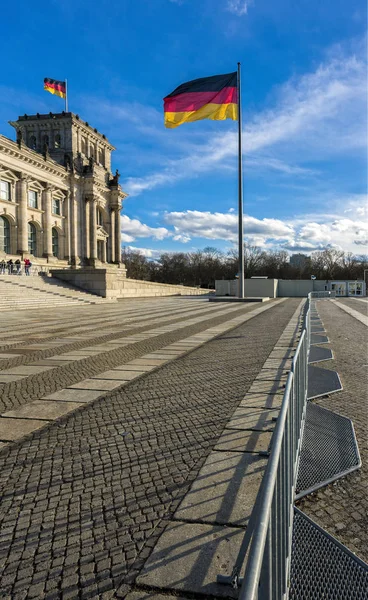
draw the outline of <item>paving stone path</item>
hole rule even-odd
[[[362,559],[368,562],[368,546],[367,542],[368,526],[368,436],[368,364],[367,327],[355,318],[339,308],[340,301],[357,312],[361,304],[367,315],[364,303],[351,299],[340,299],[335,303],[324,301],[318,301],[318,310],[330,340],[335,360],[318,364],[324,368],[335,370],[340,374],[344,390],[315,401],[320,405],[337,413],[352,419],[357,437],[362,463],[362,468],[298,502],[298,506],[321,526],[347,546]]]
[[[96,335],[95,320],[106,312],[106,308],[95,307],[85,326],[88,330],[75,334],[73,325],[64,331],[64,335],[58,338],[29,345],[28,340],[13,350],[8,347],[6,351],[7,358],[0,362],[0,414],[31,401],[74,384],[81,380],[117,366],[173,342],[202,331],[211,326],[226,322],[230,315],[234,316],[256,310],[258,305],[252,304],[242,308],[236,307],[225,309],[223,305],[210,305],[201,301],[188,301],[189,307],[178,300],[174,303],[170,301],[156,313],[149,304],[145,304],[146,309],[137,313],[128,325],[124,309],[115,309],[111,311],[114,316],[111,333],[108,329],[111,325],[105,324],[101,335]],[[29,334],[20,333],[23,338],[28,337],[34,343],[34,335],[39,336],[39,329],[34,327]],[[154,329],[154,325],[162,326],[162,330],[152,338],[149,332]],[[141,340],[132,339],[135,334],[140,334],[148,332]],[[170,332],[165,330],[169,325],[173,325]],[[12,352],[18,356],[9,359]],[[75,308],[71,316],[77,314]],[[18,355],[22,351],[28,353]]]
[[[2,572],[0,597],[13,600],[37,598],[69,600],[90,598],[106,600],[124,592],[124,582],[130,583],[157,540],[165,521],[173,513],[214,447],[230,417],[252,384],[301,300],[300,298],[270,303],[266,311],[193,351],[75,411],[71,414],[17,442],[0,449],[1,514],[0,561]],[[21,378],[3,384],[5,406],[10,396],[10,407],[21,406],[52,390],[67,386],[119,364],[258,309],[253,305],[237,307],[210,305],[202,301],[168,300],[137,302],[135,309],[140,311],[138,319],[126,303],[117,307],[94,307],[61,310],[57,317],[44,314],[38,318],[44,331],[37,333],[37,316],[33,321],[30,334],[25,332],[26,326],[10,318],[5,353],[21,353],[22,347],[36,353],[28,359],[27,365],[43,367],[47,358],[58,361],[65,352],[70,352],[67,366],[50,364],[55,368],[28,376],[12,374]],[[169,331],[119,347],[106,349],[100,334],[117,335],[116,339],[125,342],[139,330],[143,335],[153,329],[150,320],[142,327],[140,321],[144,314],[153,320],[161,314],[168,326],[177,325]],[[52,348],[33,348],[35,335],[50,335],[45,344],[56,337],[53,332],[59,318],[61,323],[54,355]],[[67,345],[70,341],[79,345],[82,353],[88,348],[100,346],[96,353],[79,360]],[[97,331],[94,322],[111,319],[111,332]],[[76,340],[65,339],[75,336],[70,329],[84,325],[87,331],[75,334]],[[125,318],[131,318],[132,329],[127,330]],[[5,357],[3,372],[11,369]],[[52,353],[40,359],[39,351]],[[199,319],[186,326],[188,319]],[[119,320],[124,326],[118,332]]]

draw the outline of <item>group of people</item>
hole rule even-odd
[[[14,261],[10,258],[7,262],[4,258],[0,260],[0,274],[5,274],[7,270],[9,275],[13,274],[20,275],[21,271],[22,264],[19,258]],[[24,271],[26,275],[30,275],[30,271],[32,264],[28,258],[24,258]]]

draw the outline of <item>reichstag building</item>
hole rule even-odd
[[[0,259],[9,258],[15,259],[28,257],[33,262],[40,264],[49,263],[60,266],[98,266],[104,263],[121,263],[121,238],[120,215],[123,199],[127,196],[119,184],[119,173],[111,174],[111,152],[115,149],[109,142],[106,137],[74,114],[65,112],[56,114],[25,115],[10,123],[16,130],[16,142],[0,134]]]

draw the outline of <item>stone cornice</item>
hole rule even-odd
[[[82,132],[86,135],[89,135],[93,137],[100,143],[111,151],[116,149],[107,139],[105,135],[100,133],[97,129],[92,127],[89,123],[84,121],[77,115],[71,112],[65,113],[54,113],[34,115],[20,116],[17,122],[11,122],[21,127],[24,124],[36,124],[39,126],[46,126],[50,122],[62,126],[67,122],[71,121],[74,127]]]
[[[50,158],[46,162],[44,159],[39,153],[30,149],[24,145],[20,149],[17,143],[9,139],[4,136],[0,135],[0,158],[2,153],[12,158],[18,159],[25,164],[35,167],[44,173],[48,173],[63,179],[66,186],[67,184],[69,175],[63,167]],[[17,170],[14,165],[13,169]]]

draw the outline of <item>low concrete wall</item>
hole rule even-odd
[[[273,298],[277,297],[278,289],[278,279],[245,279],[244,284],[244,292],[246,297],[266,297]],[[238,296],[238,280],[215,280],[216,296]]]
[[[278,292],[279,297],[307,297],[308,293],[314,291],[314,280],[283,280],[279,279]]]
[[[278,279],[245,279],[244,285],[245,297],[265,297],[276,298],[278,291]]]
[[[191,287],[158,283],[140,280],[130,279],[126,278],[126,268],[95,268],[90,267],[86,268],[62,270],[58,269],[51,269],[52,276],[68,283],[76,287],[97,295],[110,299],[126,298],[131,297],[149,297],[162,296],[185,295],[203,295],[208,294],[208,290]]]
[[[216,296],[238,296],[238,280],[216,280],[215,283]]]

